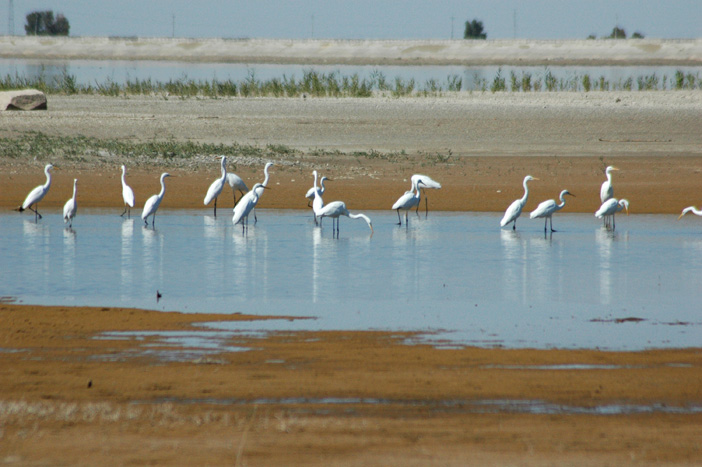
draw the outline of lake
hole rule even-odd
[[[497,74],[506,80],[507,89],[511,89],[510,77],[513,72],[519,81],[528,74],[532,81],[543,81],[547,73],[551,74],[558,83],[558,90],[582,91],[582,77],[588,74],[593,84],[602,77],[612,89],[621,89],[627,79],[633,80],[633,89],[637,89],[637,79],[642,78],[657,78],[656,89],[671,89],[674,85],[674,78],[677,71],[694,76],[698,84],[702,75],[702,67],[678,66],[472,66],[383,66],[260,64],[220,63],[202,63],[158,61],[62,60],[0,59],[0,76],[17,76],[35,79],[42,77],[48,82],[55,78],[60,79],[66,74],[74,76],[78,85],[103,85],[110,82],[122,85],[128,81],[147,80],[164,83],[172,80],[217,81],[231,80],[238,83],[253,77],[260,81],[287,78],[301,79],[306,71],[313,70],[320,74],[336,73],[340,77],[358,76],[369,80],[379,73],[383,74],[392,87],[397,77],[406,82],[413,79],[418,89],[425,89],[428,81],[433,80],[445,91],[450,78],[457,76],[462,80],[462,91],[489,89]],[[542,91],[547,88],[542,84]]]
[[[520,219],[517,231],[499,229],[500,213],[430,212],[428,218],[410,216],[410,226],[397,226],[395,211],[369,211],[375,230],[373,236],[364,221],[342,218],[339,238],[333,237],[329,218],[321,229],[315,226],[309,210],[258,210],[258,224],[251,223],[246,233],[232,223],[227,209],[215,219],[209,210],[159,210],[155,230],[145,227],[140,218],[122,219],[120,209],[80,209],[71,229],[65,228],[58,210],[44,212],[44,218],[35,224],[33,214],[10,212],[0,213],[0,295],[24,304],[128,307],[197,313],[207,312],[281,316],[280,320],[210,324],[203,329],[254,334],[280,330],[389,330],[422,332],[411,342],[430,342],[443,348],[464,345],[517,348],[597,348],[615,350],[699,346],[702,340],[699,293],[702,289],[702,220],[690,215],[677,222],[675,215],[642,215],[618,216],[616,232],[607,231],[593,215],[561,213],[553,221],[558,232],[544,235],[542,220]],[[289,321],[289,316],[314,318]]]

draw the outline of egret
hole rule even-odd
[[[601,203],[605,203],[606,201],[614,197],[612,182],[612,171],[620,169],[613,166],[608,166],[605,171],[607,179],[601,186],[600,195]],[[603,222],[605,226],[609,226],[609,216],[603,216]]]
[[[684,209],[678,218],[678,220],[683,217],[683,216],[689,212],[691,212],[696,215],[698,216],[702,216],[702,211],[701,209],[697,209],[696,206],[689,206]]]
[[[264,180],[262,183],[258,183],[254,186],[258,185],[256,196],[257,196],[257,200],[254,204],[254,214],[255,222],[257,222],[257,219],[255,211],[255,206],[262,195],[264,191],[264,188],[266,188],[269,180],[269,168],[274,165],[272,162],[267,162],[264,168]],[[253,197],[253,189],[240,198],[239,204],[244,201],[247,197]]]
[[[212,182],[210,186],[204,199],[204,205],[208,205],[214,198],[214,217],[216,217],[217,198],[221,193],[225,184],[227,175],[226,169],[226,165],[227,161],[226,156],[221,156],[221,177]]]
[[[611,172],[619,169],[613,166],[608,166],[605,171],[607,179],[606,181],[602,183],[600,193],[601,204],[602,203],[613,197],[612,175]]]
[[[161,190],[159,194],[151,196],[146,202],[144,206],[141,218],[145,221],[145,225],[148,226],[148,216],[152,216],[152,227],[156,228],[155,227],[155,223],[156,211],[157,211],[165,193],[165,178],[171,175],[167,173],[162,173],[160,177]]]
[[[315,190],[319,190],[319,195],[324,195],[325,191],[325,186],[324,181],[333,181],[325,176],[323,176],[320,181],[321,188],[318,189],[316,185],[308,190],[305,196],[308,200],[308,207],[312,207],[310,203],[315,200]]]
[[[51,175],[50,171],[54,168],[50,163],[45,166],[44,172],[46,176],[46,180],[45,184],[37,186],[29,193],[21,206],[17,209],[20,213],[27,209],[29,209],[35,213],[35,222],[43,216],[37,212],[38,204],[48,192],[51,185]],[[32,209],[33,204],[36,208]]]
[[[602,218],[606,216],[612,216],[612,230],[616,229],[615,228],[615,214],[625,209],[628,216],[629,201],[625,199],[618,200],[615,198],[610,198],[609,200],[605,201],[595,214],[596,218]]]
[[[336,231],[337,238],[339,231],[339,220],[340,216],[345,216],[354,219],[360,218],[365,220],[371,231],[371,236],[373,233],[373,228],[371,219],[364,214],[353,214],[349,212],[344,202],[340,201],[334,201],[324,206],[319,190],[315,190],[314,193],[315,198],[313,205],[315,216],[320,218],[320,227],[323,218],[328,217],[332,218],[332,232]],[[315,178],[315,187],[316,189],[317,173],[315,170],[313,174]],[[335,230],[334,223],[335,218],[336,220],[336,228]]]
[[[242,196],[249,191],[247,186],[240,176],[234,173],[229,172],[226,176],[227,182],[232,189],[234,200],[235,206],[237,202],[236,199],[236,191],[238,190]]]
[[[75,216],[77,211],[77,204],[76,200],[77,186],[77,179],[74,179],[73,188],[73,194],[71,198],[65,203],[63,210],[63,215],[64,223],[69,223],[69,228],[73,227],[72,226],[72,220]]]
[[[557,232],[553,229],[552,222],[552,215],[556,212],[562,209],[565,205],[564,195],[568,195],[576,197],[567,190],[562,190],[559,196],[561,203],[557,204],[555,200],[551,199],[540,203],[536,209],[530,213],[530,219],[545,218],[544,231],[547,232],[547,224],[550,219],[551,227],[551,232]]]
[[[125,213],[127,213],[129,219],[130,215],[130,211],[131,207],[134,207],[135,199],[133,191],[131,187],[125,182],[126,169],[125,164],[121,166],[122,173],[121,177],[122,189],[122,194],[125,207],[124,211],[121,215],[122,218]]]
[[[419,174],[414,174],[411,178],[413,185],[416,180],[422,180],[423,184],[422,189],[441,189],[441,184],[435,181],[429,177],[425,175]],[[426,191],[424,191],[425,207],[425,217],[429,216],[428,215],[428,196],[426,195]],[[416,212],[418,213],[419,204],[417,204]]]
[[[313,172],[314,181],[312,189],[313,191],[313,202],[312,206],[315,225],[318,225],[316,211],[323,206],[323,201],[320,190],[317,187],[317,180],[318,174],[315,169]]]
[[[507,209],[499,225],[503,227],[507,225],[511,222],[513,222],[513,230],[516,230],[516,221],[520,215],[528,199],[529,191],[528,186],[528,182],[533,180],[535,181],[540,179],[535,178],[528,174],[523,180],[524,194],[522,198],[514,201]]]
[[[420,187],[418,186],[424,184],[422,179],[417,178],[412,180],[412,189],[406,192],[396,201],[392,207],[392,209],[397,211],[398,217],[398,225],[401,225],[401,217],[399,211],[401,209],[406,211],[406,225],[408,225],[408,213],[411,208],[419,205],[420,201]]]
[[[251,191],[241,198],[238,204],[234,207],[233,211],[234,213],[232,221],[234,225],[241,223],[242,225],[242,233],[247,226],[249,214],[255,207],[259,200],[259,190],[262,191],[266,188],[260,183],[256,183]]]

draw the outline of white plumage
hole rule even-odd
[[[71,198],[65,203],[63,210],[63,215],[64,223],[69,223],[69,228],[72,227],[72,221],[76,214],[77,210],[76,194],[77,192],[77,179],[74,179],[73,190],[73,194]]]
[[[51,184],[51,175],[50,171],[54,168],[51,164],[46,164],[44,171],[46,178],[46,182],[42,185],[40,185],[31,190],[25,199],[23,203],[18,209],[21,212],[27,209],[31,210],[35,213],[35,220],[43,217],[38,212],[37,206],[33,210],[32,205],[37,205],[44,197],[49,191]]]
[[[566,195],[575,196],[567,190],[562,190],[559,196],[561,203],[557,204],[555,200],[551,199],[540,203],[535,210],[531,212],[530,217],[532,219],[541,218],[545,219],[544,231],[547,231],[547,224],[550,219],[551,225],[551,232],[555,232],[552,225],[552,217],[554,213],[562,209],[565,205],[565,201],[564,196]]]
[[[124,164],[121,167],[122,172],[121,176],[122,190],[123,201],[125,206],[125,211],[120,215],[123,216],[126,212],[128,215],[130,218],[130,211],[131,207],[134,207],[135,201],[135,197],[132,188],[127,184],[125,179],[126,173],[126,168]]]
[[[204,199],[204,205],[208,205],[214,198],[214,217],[216,217],[217,198],[221,193],[224,187],[226,180],[227,174],[226,169],[226,165],[227,161],[226,156],[221,156],[221,177],[213,181],[208,190],[206,195]]]
[[[612,229],[616,228],[615,227],[615,214],[625,209],[628,216],[629,201],[625,199],[618,200],[615,198],[611,198],[604,202],[599,209],[595,213],[595,217],[600,218],[611,216],[612,218]]]
[[[534,180],[539,180],[527,174],[523,181],[524,194],[522,198],[515,200],[507,209],[499,225],[503,227],[513,222],[513,230],[516,230],[516,221],[520,215],[528,199],[529,191],[528,186],[528,182]]]
[[[167,173],[162,173],[160,177],[161,191],[157,194],[150,197],[146,202],[144,206],[141,218],[145,221],[146,226],[148,226],[148,222],[147,218],[152,215],[152,227],[155,227],[155,221],[156,213],[159,207],[165,193],[165,178],[171,176]]]

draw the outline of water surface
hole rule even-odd
[[[699,294],[702,289],[702,222],[692,215],[676,223],[674,215],[635,215],[618,217],[617,232],[606,231],[592,215],[562,213],[555,221],[558,232],[544,236],[542,221],[520,220],[517,232],[498,229],[500,213],[430,213],[427,219],[410,216],[410,227],[396,225],[397,215],[389,211],[368,212],[376,230],[372,237],[364,221],[342,218],[340,238],[333,237],[329,218],[322,229],[315,227],[309,210],[258,210],[259,222],[243,233],[223,208],[215,220],[209,210],[159,210],[155,230],[144,228],[141,219],[120,219],[119,210],[82,209],[70,229],[65,228],[58,212],[47,211],[38,223],[27,213],[0,214],[0,294],[28,304],[131,307],[195,313],[208,312],[282,316],[280,320],[240,323],[219,323],[211,328],[248,333],[270,330],[416,330],[424,333],[416,341],[430,340],[440,346],[465,345],[552,348],[598,348],[618,350],[699,346],[702,340]],[[303,316],[315,319],[287,320],[287,316]]]

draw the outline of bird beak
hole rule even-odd
[[[685,213],[682,213],[682,215],[681,213],[677,219],[678,220],[679,220],[683,217]]]
[[[532,180],[538,181],[541,179],[537,178],[532,178]]]

